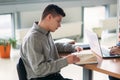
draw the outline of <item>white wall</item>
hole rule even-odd
[[[21,23],[21,28],[31,28],[33,24],[35,21],[39,21],[42,13],[39,9],[39,12],[38,10],[36,11],[25,11],[20,13]]]
[[[66,23],[62,24],[62,27],[61,27],[53,33],[52,32],[52,36],[54,39],[68,37],[75,36],[76,38],[81,36],[81,24],[83,24],[79,21],[80,22],[76,22]]]
[[[110,17],[116,17],[117,15],[117,4],[114,4],[110,5]]]

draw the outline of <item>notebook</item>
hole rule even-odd
[[[80,58],[80,61],[74,64],[80,65],[89,64],[94,64],[98,63],[97,58],[94,54],[92,54],[94,53],[89,50],[84,50],[82,51],[78,52],[80,53],[77,52],[72,54],[78,55],[76,56]]]
[[[86,35],[90,46],[91,50],[92,51],[99,56],[105,59],[106,58],[120,58],[120,55],[117,54],[115,55],[110,54],[110,49],[103,47],[101,47],[100,42],[99,42],[97,34],[95,32],[88,30],[84,30],[86,31]]]

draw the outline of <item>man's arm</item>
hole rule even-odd
[[[70,53],[75,52],[75,46],[73,44],[65,43],[55,43],[56,46],[59,53],[64,53],[62,52],[66,53]]]

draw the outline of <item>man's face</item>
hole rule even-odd
[[[53,17],[51,14],[51,17],[49,21],[50,25],[49,23],[49,29],[51,32],[55,32],[61,25],[62,16],[60,15]]]

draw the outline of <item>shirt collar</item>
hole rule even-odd
[[[51,32],[49,31],[48,31],[43,28],[39,26],[38,27],[38,22],[35,22],[33,25],[35,29],[44,34],[47,35]]]

